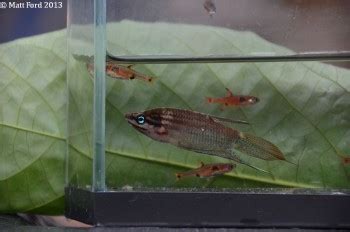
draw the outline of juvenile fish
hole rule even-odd
[[[254,96],[240,95],[233,95],[231,91],[227,88],[226,87],[227,95],[224,97],[218,98],[206,97],[207,102],[210,103],[217,103],[222,104],[222,107],[227,106],[244,106],[256,104],[259,100],[258,98]]]
[[[145,75],[134,70],[132,68],[133,65],[124,66],[119,64],[107,57],[106,64],[106,75],[112,78],[124,80],[130,80],[137,79],[151,83],[152,82],[154,78],[150,76]],[[94,74],[94,70],[93,57],[89,56],[82,55],[78,55],[74,54],[73,56],[76,60],[81,61],[86,63],[87,69],[90,75],[93,76]]]
[[[209,164],[205,165],[202,161],[201,166],[198,168],[194,169],[184,172],[177,173],[175,174],[177,179],[178,180],[184,177],[193,176],[199,177],[202,178],[207,178],[225,174],[226,173],[232,171],[232,170],[235,166],[235,164],[227,163],[219,163]]]
[[[113,61],[106,61],[106,73],[109,77],[124,80],[131,80],[136,79],[148,82],[152,82],[153,78],[151,77],[135,71],[131,68],[133,65],[126,66],[120,65],[116,63]],[[94,68],[92,63],[87,63],[88,72],[93,76]]]
[[[229,119],[222,120],[212,116],[201,113],[183,109],[165,108],[156,108],[142,112],[129,113],[125,115],[127,122],[140,132],[153,139],[160,142],[169,143],[178,147],[200,153],[223,157],[251,167],[260,171],[264,171],[245,162],[234,153],[234,149],[251,156],[265,160],[285,160],[283,153],[275,145],[268,141],[259,137],[246,133],[244,133],[230,127],[225,126],[222,122]]]

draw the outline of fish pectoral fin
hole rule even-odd
[[[250,123],[246,121],[242,120],[229,119],[215,116],[210,116],[214,122],[218,122],[221,123],[225,122],[230,123],[248,124],[249,125]]]
[[[202,165],[199,167],[203,167],[204,165],[204,164],[201,160],[200,164]]]
[[[158,135],[167,135],[168,133],[167,129],[163,126],[159,127],[159,128],[155,130]]]
[[[130,64],[132,65],[125,66],[130,69],[134,66],[134,65],[135,64]]]

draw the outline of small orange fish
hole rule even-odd
[[[194,176],[202,178],[206,178],[224,174],[225,173],[232,171],[232,170],[235,166],[235,164],[227,163],[219,163],[203,165],[205,164],[201,161],[201,166],[198,168],[190,170],[191,171],[177,173],[175,174],[177,179],[178,180],[182,178],[183,177]]]
[[[256,103],[260,101],[259,100],[258,98],[253,96],[237,95],[233,95],[231,91],[227,88],[224,88],[227,90],[227,94],[225,97],[219,98],[206,97],[208,103],[216,103],[223,104],[223,106],[242,106],[251,105]]]
[[[110,61],[106,61],[106,73],[109,77],[118,79],[127,80],[139,79],[151,83],[153,80],[153,78],[135,71],[130,68],[134,65],[125,66],[117,64],[114,62]],[[89,63],[87,65],[88,70],[91,75],[93,75],[93,64]]]

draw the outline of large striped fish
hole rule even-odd
[[[248,166],[261,171],[267,172],[259,168],[249,164],[236,155],[234,151],[236,150],[248,155],[265,160],[285,160],[284,156],[277,146],[266,140],[248,133],[244,133],[223,124],[222,122],[247,123],[242,121],[226,119],[188,110],[171,108],[155,108],[148,111],[129,113],[124,116],[132,126],[139,131],[149,137],[160,142],[169,143],[178,147],[200,153],[222,157]]]

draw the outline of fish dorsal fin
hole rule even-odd
[[[232,97],[233,95],[230,89],[226,88],[225,88],[227,92],[226,93],[226,97]]]
[[[215,116],[210,116],[213,121],[215,122],[224,123],[222,122],[232,123],[247,124],[249,125],[250,123],[246,121],[242,120],[229,119]]]

